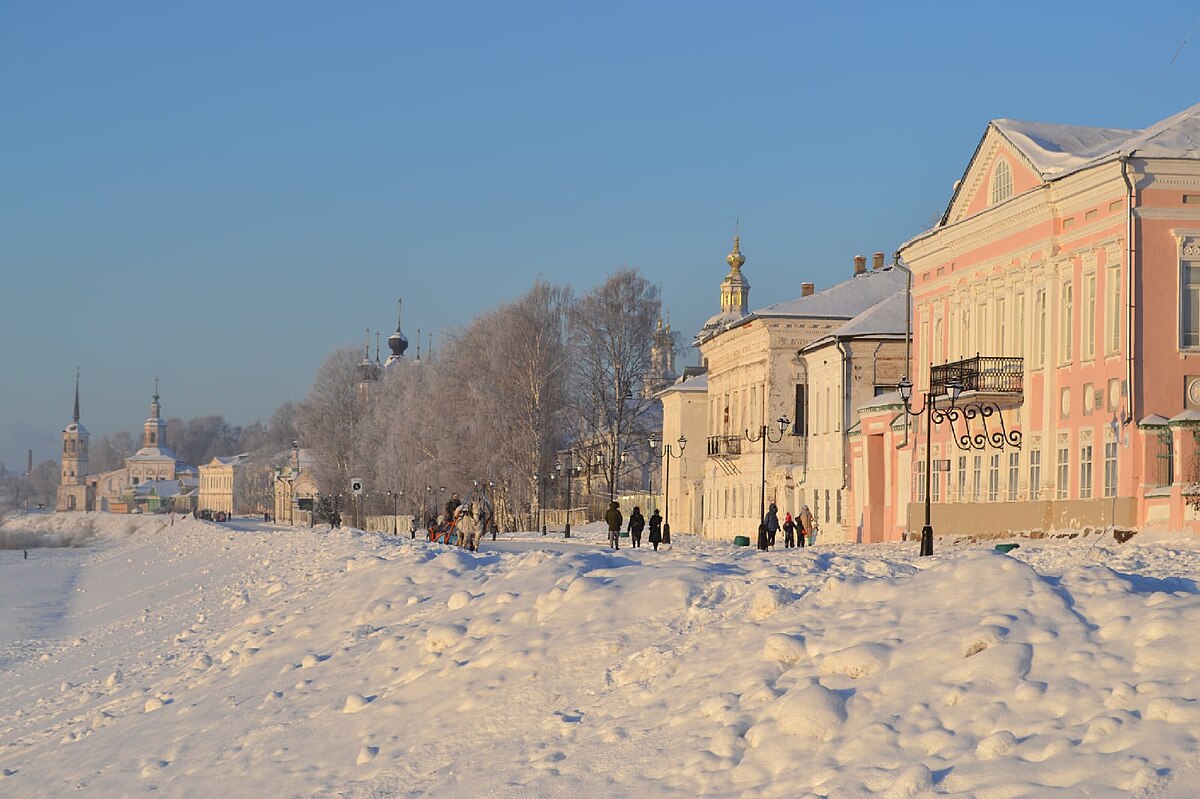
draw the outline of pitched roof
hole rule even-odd
[[[1013,144],[1047,180],[1121,157],[1168,158],[1200,158],[1200,104],[1196,104],[1142,130],[1128,130],[1029,122],[1006,119],[994,120],[991,124]]]
[[[838,284],[810,295],[771,305],[753,312],[748,318],[783,317],[788,316],[851,319],[905,288],[907,284],[907,274],[902,270],[889,267],[883,269],[866,271]]]

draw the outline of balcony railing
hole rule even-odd
[[[709,457],[720,457],[741,454],[743,440],[741,436],[732,436],[721,435],[708,437],[707,442],[708,446],[707,453]]]
[[[978,356],[932,367],[930,373],[931,393],[936,396],[947,393],[947,385],[956,380],[961,382],[963,392],[975,392],[1019,395],[1023,393],[1023,359],[1019,357],[994,357]]]

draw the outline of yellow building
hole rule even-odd
[[[728,540],[740,535],[754,537],[764,507],[774,502],[782,515],[808,504],[822,526],[822,540],[853,540],[857,531],[851,515],[847,441],[860,403],[893,386],[903,371],[906,274],[885,265],[882,253],[876,253],[873,268],[867,269],[865,257],[856,257],[852,279],[818,292],[812,283],[803,283],[801,297],[749,312],[749,284],[741,270],[745,262],[737,237],[727,260],[731,270],[721,284],[721,310],[704,325],[696,339],[707,372],[705,382],[682,383],[663,392],[665,441],[683,436],[704,446],[689,450],[692,458],[703,452],[702,466],[687,458],[669,484],[671,505],[699,520],[699,525],[684,515],[678,523],[693,526],[707,538]],[[703,413],[695,410],[699,391],[703,393]]]
[[[247,512],[249,508],[235,507],[239,504],[236,500],[242,492],[248,454],[241,454],[235,456],[215,457],[207,464],[199,466],[199,492],[198,509],[224,513],[232,515],[236,510],[243,513]]]

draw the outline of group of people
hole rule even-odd
[[[779,523],[777,505],[772,501],[758,530],[757,549],[765,551],[775,546],[778,531],[782,529],[784,533],[784,548],[806,547],[806,538],[808,545],[812,545],[817,528],[816,522],[808,506],[804,504],[794,520],[791,513],[786,513],[784,523]]]
[[[642,534],[648,525],[649,529],[648,540],[656,552],[660,544],[670,544],[669,527],[664,528],[663,519],[658,510],[654,509],[648,522],[642,514],[640,507],[635,506],[630,515],[627,528],[631,541],[631,546],[637,548],[641,546]],[[605,517],[608,527],[610,547],[615,550],[619,549],[620,537],[624,520],[617,501],[611,501]]]

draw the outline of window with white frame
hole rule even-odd
[[[941,474],[936,467],[936,456],[932,466],[931,479],[931,500],[934,504],[940,502],[940,498],[941,492],[940,488],[941,480]]]
[[[958,467],[957,472],[958,477],[957,498],[959,502],[965,502],[968,500],[967,489],[967,456],[959,456],[957,464]]]
[[[1086,360],[1092,360],[1095,355],[1096,314],[1097,286],[1097,278],[1094,272],[1084,277],[1084,294],[1082,311],[1083,317],[1083,325],[1081,347],[1081,359]]]
[[[1112,441],[1106,441],[1104,447],[1104,497],[1108,498],[1116,496],[1117,488],[1117,444],[1115,440]]]
[[[1092,495],[1093,473],[1093,449],[1091,443],[1080,447],[1080,491],[1079,495],[1080,499],[1091,499]]]
[[[1019,470],[1020,458],[1020,452],[1010,452],[1008,455],[1008,486],[1007,497],[1008,501],[1013,502],[1017,501],[1018,497]]]
[[[925,477],[926,469],[926,464],[924,460],[919,460],[916,465],[915,477],[916,481],[915,492],[917,502],[923,502],[925,499],[926,483]]]
[[[1183,242],[1180,263],[1180,293],[1179,297],[1180,307],[1179,317],[1180,335],[1180,346],[1185,349],[1200,348],[1200,239],[1188,239]]]
[[[982,487],[982,455],[975,455],[973,459],[972,502],[979,502],[981,497]]]
[[[1039,289],[1035,296],[1035,324],[1034,335],[1035,339],[1033,355],[1034,367],[1040,367],[1044,365],[1046,352],[1047,324],[1048,324],[1047,293],[1045,289]]]
[[[987,324],[987,320],[988,316],[986,303],[978,303],[976,308],[975,321],[975,334],[974,341],[975,345],[973,349],[975,353],[988,353],[987,335],[989,331]]]
[[[1016,357],[1024,357],[1025,323],[1025,295],[1022,293],[1016,295],[1014,299],[1014,307],[1013,312],[1014,316],[1013,329],[1013,355]]]
[[[1106,355],[1112,355],[1118,353],[1120,341],[1121,307],[1120,263],[1108,265],[1105,271],[1105,294],[1106,298],[1105,323]]]
[[[1007,335],[1007,310],[1005,298],[996,298],[995,309],[996,342],[992,349],[992,354],[1003,357],[1006,353],[1008,348]]]
[[[1069,448],[1061,446],[1058,450],[1058,459],[1057,468],[1058,472],[1057,491],[1057,499],[1064,500],[1068,498],[1069,474]]]
[[[1041,481],[1041,451],[1038,449],[1032,449],[1029,454],[1029,496],[1031,500],[1036,500],[1040,497]]]
[[[994,205],[1007,199],[1012,196],[1013,188],[1011,169],[1005,160],[999,159],[996,164],[992,178],[990,204]]]
[[[1073,285],[1070,279],[1061,285],[1060,302],[1059,357],[1060,363],[1067,364],[1071,362],[1073,357]]]
[[[989,459],[988,490],[988,502],[996,502],[999,500],[1000,471],[1000,454],[992,454]]]

